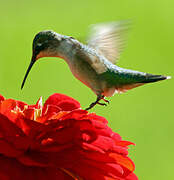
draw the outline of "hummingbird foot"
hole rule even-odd
[[[97,104],[104,106],[108,106],[107,105],[106,103],[102,103],[98,102]]]
[[[109,104],[111,102],[108,100],[106,100],[103,96],[102,100]]]
[[[91,103],[89,107],[84,110],[88,110],[87,111],[93,108],[97,103],[93,102],[95,103]]]
[[[98,102],[102,99],[104,99],[104,95],[99,95],[98,94],[97,99],[95,102],[91,103],[89,107],[84,110],[90,110],[91,109],[97,104],[104,106],[108,106],[107,105],[106,103],[102,103]],[[106,99],[106,101],[104,100],[106,102],[108,101]]]

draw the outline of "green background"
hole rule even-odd
[[[93,23],[127,19],[131,19],[134,23],[129,35],[128,45],[122,55],[118,65],[123,67],[150,73],[168,75],[174,76],[173,70],[174,62],[174,14],[173,10],[174,4],[174,0],[102,0],[71,0],[32,0],[28,1],[24,0],[8,0],[4,1],[0,0],[0,7],[0,93],[7,98],[13,98],[22,100],[28,103],[35,103],[40,96],[43,96],[44,100],[50,95],[55,92],[67,94],[78,100],[81,104],[83,108],[88,106],[96,98],[92,91],[86,87],[73,77],[67,65],[63,60],[55,58],[45,58],[41,61],[37,62],[33,68],[22,91],[19,89],[31,57],[31,48],[32,40],[37,32],[47,29],[51,29],[59,33],[79,38],[84,39],[87,33],[88,26]],[[174,90],[173,79],[143,86],[132,90],[126,93],[117,95],[111,98],[111,102],[109,106],[105,107],[97,106],[92,111],[107,118],[111,127],[122,136],[124,140],[129,140],[134,142],[137,146],[130,148],[130,156],[134,161],[136,165],[136,173],[140,180],[170,180],[174,179],[173,171],[174,165],[174,158],[173,154],[174,150],[174,123],[173,112]]]

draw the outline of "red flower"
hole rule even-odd
[[[28,105],[25,103],[11,99],[6,100],[0,95],[0,176],[0,180],[49,180],[136,180],[138,179],[133,172],[134,170],[134,164],[128,156],[127,146],[133,143],[126,141],[122,141],[121,137],[107,126],[107,120],[104,118],[93,113],[88,113],[87,111],[80,109],[80,104],[75,100],[67,96],[60,94],[54,94],[48,98],[43,107],[42,106],[41,98],[35,105]]]

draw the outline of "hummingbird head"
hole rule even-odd
[[[62,41],[63,36],[54,32],[50,30],[45,30],[47,31],[42,31],[37,34],[36,35],[33,41],[32,57],[31,61],[24,78],[21,88],[22,89],[26,80],[27,77],[32,67],[37,60],[43,57],[56,57],[58,56],[58,52],[57,52],[61,39]]]
[[[35,37],[33,41],[33,54],[32,59],[35,61],[39,59],[39,58],[46,57],[53,57],[57,56],[57,49],[59,45],[61,40],[62,40],[63,36],[54,32],[50,30],[46,31],[42,31],[38,33]]]

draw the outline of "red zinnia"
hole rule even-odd
[[[42,104],[41,99],[34,105],[28,105],[22,102],[11,99],[4,100],[4,97],[0,96],[0,180],[49,180],[47,179],[54,180],[136,180],[138,179],[134,173],[134,164],[128,156],[127,146],[133,143],[126,141],[122,141],[121,137],[107,126],[107,120],[104,118],[93,113],[88,113],[87,111],[80,109],[80,104],[75,100],[67,96],[60,94],[54,94],[48,98],[43,107]]]

